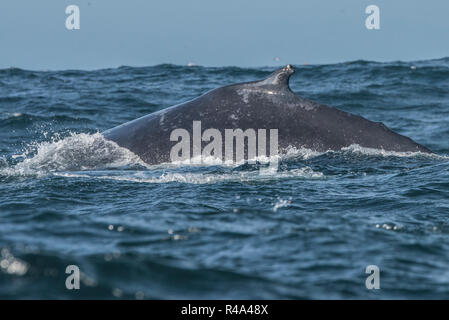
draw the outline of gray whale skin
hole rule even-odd
[[[254,129],[256,133],[258,129],[278,129],[278,148],[280,153],[290,147],[310,149],[316,151],[338,150],[356,144],[362,147],[381,149],[387,151],[432,153],[429,149],[415,142],[409,138],[393,132],[382,123],[370,121],[362,117],[305,99],[291,91],[289,87],[289,78],[295,72],[291,64],[274,72],[265,80],[230,85],[212,90],[193,100],[152,113],[103,132],[104,137],[133,152],[148,164],[158,164],[170,161],[170,150],[179,141],[170,141],[170,134],[174,129],[182,128],[192,133],[194,121],[201,121],[201,127],[203,131],[208,128],[218,129],[224,137],[224,129]],[[202,147],[208,143],[202,141]]]

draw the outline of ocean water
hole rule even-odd
[[[353,146],[340,151],[320,153],[309,150],[296,150],[282,157],[279,172],[259,174],[257,164],[229,165],[169,165],[147,166],[134,154],[102,138],[102,131],[138,117],[196,97],[215,87],[265,78],[274,68],[247,69],[234,67],[211,68],[198,66],[159,65],[150,67],[123,67],[92,71],[30,71],[13,68],[0,70],[0,298],[129,299],[259,299],[329,299],[449,298],[449,58],[425,61],[381,63],[359,61],[328,65],[298,65],[290,83],[293,91],[307,98],[378,121],[432,149],[436,155],[386,152]],[[80,290],[68,290],[65,286],[67,265],[77,265],[81,272]],[[367,265],[377,265],[380,270],[380,290],[368,290],[365,285]]]

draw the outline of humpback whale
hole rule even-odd
[[[174,129],[192,133],[202,148],[212,141],[210,134],[205,137],[206,129],[216,130],[211,133],[219,133],[224,137],[226,132],[238,130],[244,134],[242,141],[251,142],[249,129],[256,133],[263,133],[262,139],[270,132],[270,138],[267,144],[261,147],[261,137],[257,135],[258,156],[263,151],[270,150],[270,155],[276,154],[291,147],[298,148],[306,148],[316,151],[337,151],[352,145],[389,151],[432,153],[429,149],[400,134],[394,132],[380,122],[374,122],[350,113],[306,99],[292,92],[289,86],[289,79],[295,71],[291,64],[270,74],[268,78],[257,81],[229,85],[212,90],[195,99],[147,115],[103,132],[104,137],[133,152],[148,164],[158,164],[172,161],[174,146],[180,143],[178,139],[183,134],[173,136]],[[216,143],[214,153],[224,160],[226,143]],[[199,154],[194,145],[188,144],[188,155]],[[249,148],[245,145],[245,156],[249,155]],[[276,133],[276,142],[272,133]]]

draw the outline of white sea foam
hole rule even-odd
[[[281,199],[279,197],[273,207],[273,211],[276,212],[278,209],[289,206],[291,203],[291,199],[285,200],[287,199]]]
[[[5,158],[0,159],[0,174],[10,176],[40,176],[59,172],[59,175],[76,176],[77,172],[72,175],[67,172],[88,171],[95,171],[104,169],[137,166],[147,167],[151,171],[163,169],[170,171],[177,168],[193,166],[197,167],[218,166],[235,168],[245,163],[224,162],[219,159],[211,157],[176,163],[167,163],[151,166],[147,165],[135,154],[111,141],[105,139],[101,133],[89,134],[80,133],[61,138],[57,135],[50,141],[32,144],[27,147],[24,153],[10,156],[14,159],[24,159],[15,165],[9,165]],[[223,173],[215,175],[189,173],[167,172],[160,176],[95,176],[96,178],[121,180],[152,183],[178,182],[195,183],[214,183],[222,181],[245,181],[277,178],[300,177],[310,179],[321,178],[325,176],[320,172],[315,172],[309,167],[291,170],[278,170],[276,166],[262,167],[258,170],[246,172],[242,170],[237,173]],[[392,157],[428,157],[440,159],[449,159],[449,157],[417,152],[398,152],[367,148],[356,145],[352,145],[339,151],[316,152],[310,149],[289,147],[274,159],[273,157],[259,157],[252,160],[264,165],[274,161],[295,159],[306,160],[328,153],[348,152],[357,155]]]
[[[341,151],[330,150],[323,152],[314,151],[310,149],[306,148],[297,148],[290,146],[284,151],[282,155],[282,159],[298,158],[305,160],[311,159],[324,154],[337,153],[345,152],[346,153],[352,153],[356,155],[376,156],[389,157],[422,157],[445,160],[449,159],[449,156],[443,155],[439,155],[434,153],[412,152],[406,152],[388,151],[381,149],[363,147],[357,144],[353,144],[349,146],[341,148]]]
[[[184,160],[180,161],[173,161],[169,163],[164,163],[161,165],[166,166],[213,166],[218,165],[226,167],[237,167],[242,165],[246,163],[256,163],[267,164],[273,161],[278,161],[282,159],[282,157],[277,155],[269,157],[265,156],[260,156],[253,158],[249,160],[239,160],[241,161],[227,160],[223,161],[222,159],[210,155],[208,156],[196,156],[189,159]]]
[[[202,173],[180,172],[165,172],[155,175],[154,173],[140,172],[134,173],[130,172],[126,172],[122,175],[112,175],[108,174],[102,175],[94,175],[80,172],[76,173],[65,172],[55,173],[52,175],[70,178],[75,178],[98,179],[140,183],[169,183],[173,182],[193,184],[213,184],[223,182],[249,182],[260,181],[285,180],[290,178],[303,179],[320,179],[325,177],[321,172],[316,172],[308,167],[298,168],[287,171],[277,172],[276,175],[267,175],[261,174],[257,171],[248,171],[224,173]]]
[[[288,159],[297,158],[305,160],[311,159],[324,154],[327,152],[320,152],[316,151],[306,148],[296,148],[292,146],[288,146],[282,153],[282,159]]]
[[[414,152],[405,152],[387,151],[382,149],[378,149],[370,148],[363,147],[357,144],[353,144],[348,147],[342,148],[341,151],[348,152],[348,151],[355,154],[359,154],[371,156],[395,157],[425,157],[439,159],[449,159],[449,157],[444,155],[440,155],[432,153]]]
[[[42,175],[50,172],[63,171],[91,170],[136,165],[146,165],[138,156],[126,149],[118,146],[117,144],[104,138],[100,133],[90,134],[73,134],[62,139],[57,136],[51,141],[31,144],[27,147],[24,153],[17,155],[13,155],[12,158],[25,158],[22,162],[0,169],[1,174],[26,176],[31,175]]]

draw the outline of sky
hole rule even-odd
[[[0,68],[15,67],[34,70],[95,69],[123,66],[146,66],[164,63],[186,65],[190,63],[206,66],[239,66],[243,67],[274,66],[288,64],[311,64],[334,63],[361,59],[380,61],[433,59],[449,56],[449,0],[424,1],[420,0],[232,0],[13,0],[0,0]],[[376,4],[380,10],[380,30],[368,30],[365,25],[366,15],[365,7]],[[67,30],[65,21],[68,16],[65,12],[68,5],[77,5],[80,10],[80,30]]]

